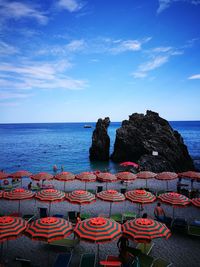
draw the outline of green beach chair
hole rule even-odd
[[[81,255],[80,264],[79,262],[79,267],[94,267],[96,263],[96,258],[95,253],[85,253]]]
[[[153,267],[154,258],[151,256],[141,253],[137,256],[139,260],[140,267]]]
[[[138,243],[138,244],[136,248],[138,249],[143,253],[147,255],[149,255],[154,245],[154,243]]]
[[[71,250],[73,250],[80,242],[80,240],[78,239],[66,239],[68,238],[54,241],[48,243],[48,245],[59,247],[65,248]]]
[[[116,214],[114,214],[110,216],[110,218],[119,223],[122,223],[124,221],[122,220],[123,218],[122,214],[118,213]]]
[[[172,263],[167,261],[168,260],[166,260],[162,258],[158,258],[156,259],[155,259],[153,263],[153,267],[168,267],[172,265]]]
[[[136,218],[137,216],[138,215],[134,212],[126,212],[122,214],[122,216],[123,222],[124,222],[128,220],[132,220]]]

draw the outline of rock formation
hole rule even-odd
[[[115,162],[119,162],[130,161],[137,162],[141,165],[141,170],[147,170],[156,172],[167,171],[173,171],[178,172],[188,170],[193,170],[194,168],[193,162],[191,158],[180,134],[176,131],[174,131],[167,121],[160,117],[158,113],[150,111],[147,111],[146,115],[134,113],[129,118],[129,120],[122,121],[122,126],[117,130],[113,153],[110,158]]]
[[[110,121],[109,117],[107,117],[103,120],[104,119],[98,119],[95,130],[93,131],[92,142],[92,146],[91,146],[89,151],[90,155],[90,160],[104,161],[108,161],[109,159],[110,140],[109,135],[108,137],[107,129],[110,123]]]

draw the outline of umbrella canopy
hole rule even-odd
[[[0,180],[1,180],[5,179],[9,177],[9,174],[2,171],[0,171]]]
[[[21,171],[17,171],[8,175],[10,176],[8,177],[15,178],[29,177],[33,174],[25,170],[19,170]]]
[[[196,180],[200,179],[200,172],[191,171],[187,171],[187,172],[178,173],[178,177],[183,178],[187,178],[196,179]]]
[[[3,198],[11,200],[19,200],[19,203],[18,212],[20,212],[20,201],[23,200],[30,199],[34,197],[35,193],[29,190],[27,190],[23,188],[18,188],[16,189],[11,190],[13,191],[5,192],[3,194]]]
[[[55,179],[59,181],[63,181],[64,183],[64,190],[65,192],[65,188],[66,182],[71,181],[73,181],[75,179],[75,175],[70,172],[63,172],[56,174],[54,177]]]
[[[136,179],[136,175],[130,172],[120,172],[116,174],[117,179],[121,180],[122,181],[128,182],[130,181],[134,181]]]
[[[83,172],[77,175],[76,176],[77,179],[83,182],[85,182],[85,191],[86,189],[86,183],[89,182],[95,182],[96,180],[96,175],[94,173],[90,172]]]
[[[159,180],[163,180],[166,181],[167,189],[168,191],[168,182],[169,180],[173,180],[177,178],[178,176],[176,173],[172,172],[164,172],[157,174],[155,177],[155,179]]]
[[[1,218],[0,216],[0,242],[3,242],[7,240],[14,239],[20,236],[26,228],[27,226],[27,222],[23,219],[19,217],[2,216]]]
[[[96,217],[96,218],[87,219],[83,221],[76,225],[74,232],[82,239],[86,241],[98,243],[98,244],[108,242],[113,240],[121,236],[121,225],[113,220],[105,218],[100,217]]]
[[[147,180],[150,179],[154,178],[156,175],[156,173],[148,171],[142,171],[138,173],[137,172],[136,177],[139,179],[145,179],[146,181],[146,188],[147,186]]]
[[[145,190],[142,190],[138,189],[136,190],[132,190],[125,193],[125,197],[130,201],[134,203],[138,203],[139,204],[138,208],[139,214],[141,209],[140,206],[142,204],[146,204],[154,202],[156,199],[156,197],[151,193]]]
[[[42,241],[51,242],[57,240],[63,239],[70,235],[72,232],[72,224],[66,220],[61,218],[49,217],[45,217],[47,218],[42,218],[32,222],[28,227],[25,233],[28,237],[34,240],[38,240]]]
[[[65,197],[65,193],[59,190],[53,189],[44,189],[46,190],[42,190],[36,193],[35,198],[39,200],[40,201],[49,202],[49,213],[50,215],[51,203],[54,202],[58,202],[63,201]]]
[[[89,204],[95,201],[95,195],[87,191],[81,190],[76,190],[70,193],[66,193],[66,196],[65,196],[67,200],[71,203],[75,204],[79,204],[79,209],[81,212],[81,205],[88,204]]]
[[[200,208],[200,198],[193,198],[191,201],[193,205],[199,208]]]
[[[174,217],[174,207],[184,207],[188,205],[189,203],[190,205],[190,199],[183,195],[175,192],[170,192],[168,193],[164,193],[158,196],[158,200],[159,199],[163,202],[173,206],[173,219]]]
[[[97,174],[97,178],[99,181],[106,182],[106,190],[107,188],[107,183],[110,182],[115,182],[117,181],[117,177],[113,174],[107,172],[105,173],[101,173]]]
[[[126,167],[131,166],[135,168],[138,168],[139,166],[140,165],[134,162],[126,161],[128,162],[124,162],[120,163],[120,166]]]
[[[109,216],[111,216],[112,203],[115,202],[121,202],[125,200],[125,196],[121,193],[117,192],[119,191],[113,190],[108,190],[106,191],[102,191],[98,193],[97,192],[97,197],[102,200],[110,202],[110,209]]]
[[[146,243],[151,242],[151,240],[156,238],[160,238],[162,237],[167,239],[169,238],[171,234],[170,230],[166,227],[166,225],[152,219],[144,218],[140,218],[132,220],[131,220],[124,223],[122,227],[123,234],[129,238],[132,239],[137,242]]]
[[[34,174],[30,176],[30,178],[37,181],[46,180],[51,180],[55,177],[54,176],[48,173],[44,172],[39,172],[41,173]]]

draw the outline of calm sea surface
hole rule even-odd
[[[108,168],[112,171],[117,170],[118,165],[111,162],[107,163],[90,163],[89,158],[89,148],[91,145],[92,133],[96,123],[86,123],[94,126],[91,128],[84,128],[85,123],[35,123],[33,124],[0,124],[0,169],[3,169],[8,172],[24,169],[28,170],[34,173],[36,172],[43,171],[52,172],[52,167],[55,163],[59,169],[63,165],[65,171],[70,171],[76,173],[84,171],[106,168]],[[189,152],[193,159],[197,168],[200,169],[200,121],[175,121],[177,122],[169,122],[173,128],[179,131],[183,138],[185,143],[188,147]],[[111,123],[109,129],[109,133],[111,140],[111,151],[112,153],[116,129],[120,127],[121,123]]]

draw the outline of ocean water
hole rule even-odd
[[[34,173],[42,171],[52,172],[53,165],[56,164],[59,170],[63,164],[65,171],[70,171],[74,173],[78,173],[84,171],[109,168],[112,171],[117,171],[119,165],[111,162],[107,163],[90,163],[89,158],[89,147],[91,146],[92,134],[96,123],[31,123],[29,124],[0,124],[0,169],[3,169],[8,172],[12,172],[22,169],[28,170]],[[193,159],[196,167],[200,170],[200,121],[178,121],[174,122],[170,122],[171,126],[178,131],[182,136],[191,156]],[[109,129],[109,133],[111,140],[111,151],[112,153],[115,137],[116,129],[120,127],[121,123],[111,123]],[[93,128],[84,128],[84,124],[90,124]]]

